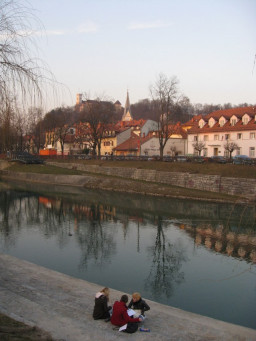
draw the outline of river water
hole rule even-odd
[[[25,185],[6,183],[0,183],[0,252],[8,254],[69,275],[128,293],[138,291],[145,298],[207,316],[256,329],[256,213],[255,206],[232,205],[149,197],[65,187]]]

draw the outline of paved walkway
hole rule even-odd
[[[0,312],[30,325],[35,325],[49,332],[56,340],[79,341],[93,340],[98,341],[133,340],[137,341],[148,340],[174,341],[182,340],[224,340],[247,340],[256,341],[256,330],[249,329],[187,312],[147,300],[151,308],[147,315],[144,326],[150,328],[152,332],[148,333],[138,331],[134,334],[127,334],[114,330],[110,322],[94,321],[92,317],[92,312],[95,293],[102,288],[98,285],[74,278],[15,258],[4,254],[0,254]],[[118,300],[123,293],[111,289],[111,301]]]

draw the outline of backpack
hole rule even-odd
[[[138,323],[134,322],[133,323],[129,322],[128,321],[127,326],[125,330],[123,330],[123,332],[130,333],[135,333],[138,329]]]

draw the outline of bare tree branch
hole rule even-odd
[[[158,123],[158,133],[160,153],[160,159],[164,158],[163,157],[163,151],[169,137],[170,132],[169,131],[169,124],[173,123],[172,120],[172,109],[174,105],[174,102],[177,96],[178,90],[178,81],[176,77],[168,78],[164,74],[160,73],[154,85],[150,86],[150,91],[155,112],[156,116],[156,120]]]

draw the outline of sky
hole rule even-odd
[[[40,57],[45,61],[59,83],[64,85],[65,90],[53,105],[57,106],[62,105],[66,106],[75,105],[76,93],[88,93],[91,99],[99,97],[114,101],[119,100],[124,106],[128,89],[131,104],[150,97],[149,87],[154,83],[161,72],[168,77],[176,76],[179,81],[179,91],[190,99],[191,104],[199,103],[216,104],[231,103],[235,105],[242,103],[256,104],[256,0],[72,0],[29,0],[35,10],[35,14],[44,26],[43,32],[37,39]]]

